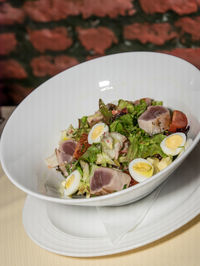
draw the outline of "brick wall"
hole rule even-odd
[[[0,0],[0,104],[17,104],[36,87],[47,79],[63,70],[82,62],[102,55],[130,51],[156,51],[173,54],[183,58],[200,68],[200,0],[82,0],[4,0]]]

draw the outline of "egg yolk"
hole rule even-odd
[[[151,177],[153,174],[153,167],[150,165],[144,162],[138,162],[140,163],[136,163],[133,167],[133,170],[139,174],[141,174],[143,176],[147,177]]]
[[[167,148],[175,150],[176,149],[181,146],[182,142],[183,142],[183,138],[181,136],[177,135],[172,135],[174,136],[170,136],[167,138],[165,143]]]
[[[67,179],[65,186],[66,190],[67,189],[71,186],[74,181],[75,177],[73,174],[71,177]]]
[[[92,140],[95,140],[96,139],[102,134],[104,127],[103,125],[97,125],[99,126],[95,127],[91,135]]]

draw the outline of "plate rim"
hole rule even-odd
[[[27,195],[23,210],[23,224],[26,232],[32,241],[38,245],[42,248],[51,252],[61,255],[73,257],[80,257],[78,258],[84,257],[86,258],[112,255],[121,253],[136,249],[145,246],[158,240],[168,235],[177,230],[189,222],[193,219],[200,214],[200,204],[194,204],[192,209],[191,206],[191,202],[193,202],[194,198],[199,199],[199,203],[200,203],[200,199],[198,196],[197,190],[195,190],[194,193],[190,194],[186,202],[181,206],[176,214],[178,217],[174,215],[175,209],[168,217],[168,225],[163,225],[162,221],[166,219],[163,217],[157,223],[162,223],[162,227],[155,231],[151,230],[151,237],[145,235],[142,240],[139,244],[135,243],[129,245],[128,242],[125,246],[121,247],[119,246],[123,244],[123,240],[119,245],[114,246],[111,245],[109,249],[105,250],[98,250],[97,252],[87,251],[77,254],[77,252],[73,252],[65,250],[66,251],[59,251],[58,248],[53,249],[53,248],[45,246],[44,244],[37,240],[33,234],[27,228],[25,219],[26,219],[27,206],[29,203],[29,201],[41,201],[40,199]],[[42,215],[46,215],[46,217],[54,228],[55,228],[61,233],[68,235],[68,234],[63,232],[55,227],[51,222],[47,215],[47,211],[43,212],[42,211]],[[84,241],[83,237],[75,237],[75,241]],[[43,204],[43,207],[41,203],[40,207],[46,209],[46,202],[42,200]],[[128,233],[129,235],[134,234],[134,231]],[[138,231],[145,230],[141,227]],[[94,241],[94,239],[90,237],[90,241]],[[102,238],[107,241],[106,237]],[[155,230],[156,229],[154,224],[153,226]],[[187,206],[190,206],[188,210]],[[98,238],[95,239],[98,241]]]

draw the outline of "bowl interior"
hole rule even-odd
[[[148,97],[163,101],[165,106],[181,110],[187,114],[191,128],[189,135],[193,138],[199,138],[200,124],[200,110],[199,106],[200,92],[200,77],[199,72],[195,67],[183,60],[172,56],[156,53],[134,52],[113,55],[100,58],[81,64],[63,72],[50,79],[39,87],[26,98],[16,109],[10,118],[3,132],[1,140],[1,159],[3,168],[13,183],[28,193],[36,193],[36,196],[44,195],[58,197],[56,187],[63,178],[60,174],[53,170],[49,170],[44,163],[44,159],[53,153],[60,137],[60,130],[66,129],[71,123],[77,127],[77,119],[85,115],[94,113],[98,108],[98,99],[101,98],[106,102],[112,102],[121,98],[132,100],[144,97]]]

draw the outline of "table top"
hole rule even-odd
[[[199,265],[200,257],[199,247],[200,245],[200,215],[199,215],[187,224],[169,235],[152,243],[140,248],[119,254],[102,257],[88,258],[74,258],[57,255],[43,249],[35,244],[27,235],[23,227],[22,220],[22,213],[25,200],[26,194],[14,186],[9,180],[3,172],[2,168],[0,166],[0,251],[1,265],[10,266],[25,266],[40,265],[45,266],[80,265],[94,266],[97,265],[121,265],[149,265],[160,266],[171,265],[182,266],[186,265],[195,266]]]

